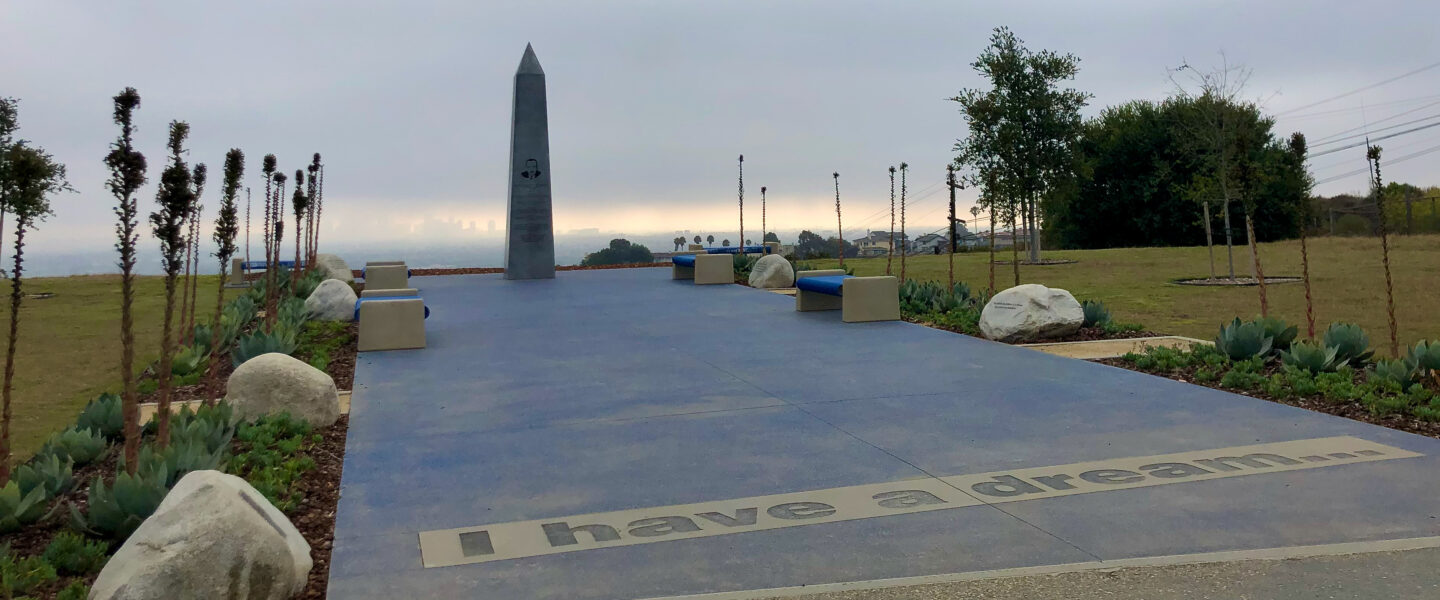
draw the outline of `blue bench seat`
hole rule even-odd
[[[738,254],[742,251],[747,254],[760,253],[768,253],[769,247],[761,245],[754,245],[742,247],[718,247],[706,248],[705,251],[708,254]]]
[[[243,269],[247,271],[256,270],[262,270],[267,268],[267,261],[249,261],[243,263]],[[296,262],[292,260],[282,260],[275,263],[280,267],[289,268],[293,268]],[[303,265],[303,260],[301,264]]]
[[[688,254],[684,255],[677,255],[672,258],[673,264],[689,267],[694,267],[695,263],[695,255]]]
[[[373,297],[358,298],[354,305],[354,320],[358,321],[360,318],[360,310],[362,302],[378,300],[395,300],[416,299],[420,297],[416,296],[371,296]],[[430,309],[427,304],[424,308],[424,317],[428,319],[430,315]]]
[[[854,277],[849,275],[836,275],[832,276],[804,277],[796,280],[796,287],[800,290],[819,293],[836,296],[842,296],[842,287],[845,280]]]

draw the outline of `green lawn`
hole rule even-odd
[[[1209,275],[1206,247],[1140,248],[1044,252],[1045,257],[1078,260],[1072,265],[1020,267],[1021,283],[1038,283],[1071,291],[1079,299],[1103,300],[1117,320],[1141,323],[1152,331],[1212,339],[1221,323],[1237,316],[1248,319],[1259,314],[1258,291],[1253,287],[1218,288],[1174,285],[1170,280]],[[1336,320],[1358,323],[1370,334],[1372,344],[1383,349],[1389,342],[1379,238],[1336,238],[1311,239],[1309,249],[1317,331]],[[1421,339],[1440,339],[1440,235],[1392,236],[1390,251],[1400,340],[1403,345]],[[1305,332],[1304,288],[1300,283],[1269,286],[1271,313],[1300,326],[1302,337]],[[1261,262],[1267,276],[1300,275],[1301,268],[1298,240],[1260,245]],[[981,290],[987,285],[987,253],[955,254],[955,278]],[[947,256],[907,257],[907,275],[913,279],[947,280]],[[859,275],[884,274],[886,260],[880,259],[846,259]],[[1236,276],[1250,274],[1248,247],[1235,247]],[[1002,289],[1014,284],[1011,265],[996,265],[996,287]],[[1225,274],[1225,247],[1216,247],[1217,271]],[[834,268],[836,261],[807,261],[818,267]],[[996,259],[1009,260],[1009,249],[1004,249]],[[892,269],[899,274],[898,256]]]
[[[22,305],[12,401],[12,436],[15,455],[23,458],[33,453],[51,433],[72,423],[85,403],[103,391],[118,391],[120,378],[120,275],[95,275],[70,277],[25,279],[23,290],[28,294],[51,292],[56,296],[46,299],[26,299]],[[158,358],[164,307],[163,277],[137,277],[134,305],[137,373]],[[206,322],[214,306],[218,276],[202,276],[199,282],[200,312]],[[10,285],[8,279],[0,284],[4,332],[8,335]],[[180,292],[176,290],[177,314]]]

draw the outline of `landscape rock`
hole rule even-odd
[[[785,258],[778,255],[772,254],[761,257],[753,266],[748,281],[750,287],[770,289],[794,287],[795,275],[793,268]]]
[[[992,297],[981,312],[979,326],[983,336],[993,340],[1008,343],[1016,343],[1067,336],[1078,331],[1084,320],[1084,312],[1080,303],[1066,290],[1046,287],[1038,284],[1026,284],[1004,290]]]
[[[302,361],[281,353],[268,353],[251,359],[236,368],[228,379],[226,399],[234,408],[237,415],[244,418],[252,418],[267,414],[286,412],[315,426],[324,427],[332,424],[339,418],[338,394],[334,381],[329,375]]]
[[[326,279],[334,279],[339,280],[345,283],[353,283],[354,279],[353,274],[349,266],[337,254],[317,254],[316,261],[316,265],[325,272]]]
[[[327,279],[320,283],[305,301],[306,310],[315,319],[327,321],[339,321],[348,322],[353,320],[354,314],[354,307],[357,297],[351,285],[337,279]]]
[[[209,470],[192,472],[183,477],[166,496],[153,515],[146,519],[102,569],[89,594],[90,600],[162,600],[188,598],[265,600],[286,600],[303,590],[312,564],[309,545],[289,520],[252,486],[239,477]]]

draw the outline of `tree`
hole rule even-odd
[[[273,189],[277,168],[277,160],[274,154],[266,154],[262,161],[262,174],[265,185],[265,193],[263,211],[262,233],[265,253],[264,262],[265,273],[263,274],[265,287],[264,306],[267,311],[265,322],[267,330],[271,322],[270,303],[270,295],[274,288],[272,279],[275,268],[273,250],[274,233],[272,231],[274,220],[272,216],[272,206],[274,198]]]
[[[172,378],[171,370],[174,347],[173,329],[175,302],[175,288],[182,264],[185,243],[184,224],[193,209],[195,199],[191,173],[184,160],[184,143],[189,131],[188,123],[173,120],[170,125],[168,145],[170,152],[169,162],[162,172],[156,200],[159,209],[149,215],[153,235],[160,242],[163,267],[165,271],[165,304],[160,359],[158,370],[157,442],[162,448],[168,445]]]
[[[1079,58],[1070,53],[1062,55],[1048,50],[1033,52],[1006,27],[994,29],[990,45],[971,66],[991,81],[991,90],[967,89],[951,100],[960,103],[968,121],[979,121],[988,135],[976,136],[975,123],[971,124],[971,138],[957,146],[964,163],[975,168],[999,168],[1006,197],[1018,204],[1016,216],[1027,224],[1030,233],[1029,250],[1032,263],[1040,260],[1040,225],[1039,200],[1053,187],[1071,175],[1073,145],[1081,130],[1081,111],[1091,95],[1069,88],[1059,89],[1059,81],[1073,79],[1078,72]]]
[[[809,259],[830,256],[830,246],[824,238],[808,230],[802,230],[798,237],[795,251],[797,259]]]
[[[217,286],[215,308],[211,321],[211,344],[207,376],[205,403],[211,405],[218,392],[218,369],[223,340],[221,334],[224,291],[230,260],[237,250],[235,243],[238,231],[237,205],[237,195],[244,171],[244,153],[238,149],[232,149],[227,152],[224,163],[221,202],[212,237],[217,246],[214,255],[218,259],[220,277]]]
[[[1393,286],[1388,251],[1388,231],[1385,216],[1383,188],[1380,166],[1381,147],[1374,145],[1369,145],[1367,140],[1367,161],[1371,163],[1372,184],[1371,191],[1379,216],[1379,231],[1382,243],[1382,262],[1385,275],[1385,282],[1387,302],[1387,310],[1390,338],[1390,349],[1392,357],[1399,358],[1399,349],[1394,304]]]
[[[291,271],[292,277],[292,289],[296,289],[300,277],[302,261],[301,246],[304,229],[303,220],[308,208],[309,200],[303,188],[305,177],[304,171],[297,169],[295,173],[295,188],[292,199],[292,206],[294,211],[296,227],[295,232],[295,259],[294,266]]]
[[[701,236],[697,235],[693,237],[693,242],[698,245],[702,242],[702,240]]]
[[[706,238],[706,242],[711,245],[713,246],[715,240],[713,235],[707,235]]]
[[[646,246],[632,243],[625,239],[612,239],[607,248],[586,255],[580,264],[584,266],[594,266],[628,264],[649,263],[654,261],[654,255]]]
[[[1207,241],[1211,256],[1213,280],[1213,241],[1210,237],[1209,203],[1214,190],[1218,190],[1223,209],[1229,279],[1234,279],[1233,232],[1230,221],[1230,207],[1237,182],[1233,179],[1242,170],[1235,169],[1236,152],[1241,150],[1236,138],[1243,127],[1245,101],[1241,99],[1251,73],[1244,65],[1231,65],[1222,52],[1220,66],[1204,73],[1185,63],[1171,72],[1171,81],[1188,114],[1178,121],[1188,135],[1186,139],[1206,176],[1196,180],[1192,188],[1192,197],[1201,203],[1206,225]],[[1189,83],[1178,81],[1182,71],[1188,75]]]
[[[12,387],[14,376],[14,362],[18,341],[20,310],[23,297],[23,253],[25,232],[51,213],[49,197],[58,192],[72,190],[66,180],[66,169],[40,148],[32,147],[23,140],[10,143],[5,149],[5,168],[0,187],[6,189],[8,210],[13,216],[15,230],[8,342],[3,383],[3,412],[0,416],[0,486],[9,481],[11,452],[10,443],[10,426],[12,419]]]
[[[146,158],[133,147],[133,111],[140,106],[141,100],[136,89],[127,87],[113,98],[113,120],[120,128],[120,133],[104,160],[112,175],[106,185],[117,201],[114,211],[118,218],[116,229],[118,239],[116,246],[120,258],[121,278],[121,328],[120,335],[122,346],[120,373],[122,381],[122,416],[124,435],[124,457],[128,474],[135,475],[141,432],[139,426],[138,397],[133,366],[134,358],[134,341],[132,307],[134,292],[134,268],[136,261],[135,247],[138,240],[138,209],[136,193],[146,182]]]
[[[730,241],[727,237],[727,239],[722,240],[721,245],[722,243],[722,247],[729,247],[730,245]]]
[[[674,251],[678,252],[685,241],[683,237],[678,236],[672,239],[672,243],[674,247]]]
[[[772,232],[767,232],[764,236],[763,242],[769,243],[771,242],[776,243],[780,243],[780,239],[779,239],[777,234]]]

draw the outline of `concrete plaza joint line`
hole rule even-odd
[[[663,268],[561,273],[558,279],[516,282],[493,276],[426,277],[423,284],[434,311],[426,350],[371,353],[359,357],[330,577],[330,598],[647,598],[713,594],[757,597],[768,590],[998,573],[1317,547],[1363,548],[1440,534],[1440,441],[1160,378],[898,322],[843,324],[833,312],[797,313],[791,298],[738,286],[695,286],[671,280]]]

